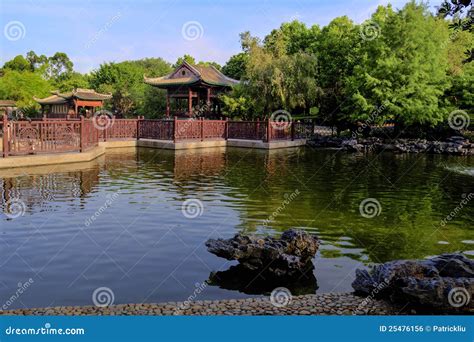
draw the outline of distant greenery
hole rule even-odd
[[[376,124],[393,121],[398,127],[424,129],[446,124],[450,112],[460,109],[474,116],[474,70],[472,55],[474,43],[472,1],[443,1],[436,13],[431,13],[425,4],[412,1],[398,11],[389,6],[379,6],[367,22],[356,24],[346,16],[335,18],[327,26],[307,25],[297,20],[283,24],[261,39],[246,31],[240,35],[242,51],[231,57],[223,67],[214,62],[196,61],[194,57],[186,54],[172,64],[158,57],[139,60],[104,63],[88,74],[75,72],[73,63],[65,53],[57,52],[52,56],[38,55],[33,51],[6,62],[0,72],[0,99],[15,99],[21,107],[37,106],[32,96],[45,97],[53,90],[69,91],[75,88],[92,88],[100,92],[112,93],[113,98],[108,104],[109,109],[128,116],[141,115],[148,117],[162,117],[165,111],[165,92],[143,83],[143,76],[154,77],[163,76],[185,61],[194,65],[214,66],[229,77],[242,81],[232,92],[221,96],[226,116],[250,119],[269,117],[275,110],[286,110],[296,117],[314,117],[322,124],[336,126],[339,132],[354,127],[361,122]]]
[[[283,24],[261,40],[247,32],[241,34],[242,52],[232,57],[222,70],[228,75],[242,79],[241,86],[222,98],[229,116],[239,116],[243,113],[252,113],[256,116],[268,116],[273,110],[284,109],[297,116],[311,114],[318,118],[321,123],[335,125],[340,130],[352,127],[361,121],[375,124],[390,121],[402,126],[432,127],[445,122],[450,112],[456,109],[473,110],[472,100],[474,92],[472,63],[465,61],[465,52],[474,42],[472,30],[455,30],[456,16],[448,20],[430,13],[425,5],[413,1],[397,12],[390,6],[380,6],[368,21],[357,25],[347,17],[338,17],[322,28],[316,25],[309,27],[298,21]]]

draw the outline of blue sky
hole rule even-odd
[[[214,61],[223,64],[232,55],[240,51],[239,33],[248,30],[254,35],[262,37],[285,21],[297,19],[310,25],[314,24],[325,25],[338,16],[347,15],[356,22],[361,22],[368,18],[378,5],[392,3],[396,9],[402,7],[408,0],[335,0],[331,1],[315,0],[253,0],[158,0],[98,0],[69,1],[49,0],[0,0],[0,28],[2,32],[0,39],[1,46],[0,65],[15,56],[33,50],[38,54],[52,55],[57,51],[66,52],[74,63],[76,71],[86,72],[99,66],[101,62],[118,61],[148,57],[161,57],[171,62],[186,53],[193,55],[197,60]]]

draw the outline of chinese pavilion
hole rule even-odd
[[[208,66],[192,65],[186,62],[184,62],[171,73],[165,76],[156,78],[150,78],[144,77],[144,82],[152,86],[166,90],[166,116],[187,116],[200,115],[208,117],[219,117],[221,114],[221,105],[218,96],[223,93],[228,91],[239,82],[226,76],[212,66]]]
[[[87,116],[93,115],[97,108],[103,107],[103,102],[108,99],[112,98],[112,94],[101,94],[94,91],[95,90],[77,88],[71,92],[61,93],[58,91],[53,91],[51,96],[42,99],[34,98],[41,106],[42,110],[42,114],[48,117],[78,117],[79,114],[83,113]]]

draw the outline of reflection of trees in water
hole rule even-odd
[[[308,148],[273,154],[250,153],[242,159],[241,155],[229,153],[226,176],[224,182],[232,188],[232,194],[243,204],[237,207],[241,214],[241,230],[252,232],[263,229],[264,221],[273,213],[277,213],[267,227],[281,231],[293,227],[304,227],[318,230],[324,239],[340,249],[341,255],[354,258],[354,250],[362,248],[371,261],[383,261],[401,258],[417,258],[465,248],[459,241],[469,238],[468,226],[472,226],[472,207],[468,208],[444,229],[435,232],[435,227],[461,200],[461,194],[469,192],[469,184],[454,175],[449,175],[441,165],[443,161],[436,157],[425,155],[400,155],[388,154],[350,155],[333,151],[312,151]],[[382,205],[381,215],[371,219],[363,218],[358,211],[361,200],[372,197],[379,200]],[[301,193],[281,211],[278,210],[287,196],[298,188]],[[338,246],[340,237],[350,238],[350,243]],[[449,245],[439,245],[438,240],[449,240]]]
[[[32,211],[36,208],[45,206],[51,203],[71,201],[72,203],[77,198],[82,199],[93,190],[93,189],[99,182],[99,166],[94,168],[85,170],[56,173],[36,174],[27,175],[27,174],[11,177],[0,178],[0,205],[4,210],[8,210],[8,203],[14,200],[20,200],[26,206],[26,212]],[[82,205],[78,204],[78,210]]]

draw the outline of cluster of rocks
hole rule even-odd
[[[275,306],[268,297],[224,300],[209,300],[186,302],[171,302],[159,304],[122,304],[103,307],[90,306],[72,307],[57,307],[37,309],[23,309],[0,311],[0,315],[130,315],[352,315],[356,314],[387,315],[404,314],[400,307],[395,306],[382,300],[373,300],[368,302],[363,298],[354,295],[350,293],[329,293],[315,295],[293,296],[285,306]]]
[[[474,261],[461,254],[444,254],[429,259],[421,260],[398,260],[375,266],[370,272],[363,270],[356,270],[356,278],[352,285],[357,294],[374,298],[390,300],[392,303],[405,304],[421,308],[432,308],[439,309],[444,312],[457,311],[472,311],[474,307]]]
[[[300,276],[308,271],[313,269],[312,259],[315,255],[319,246],[319,240],[314,236],[300,230],[291,229],[284,232],[280,238],[268,237],[250,236],[239,234],[229,239],[209,239],[206,243],[209,252],[228,260],[237,260],[244,269],[252,272],[256,271],[269,276],[290,278],[296,276]]]
[[[374,137],[368,138],[347,139],[334,137],[316,137],[306,143],[312,147],[335,148],[350,152],[371,152],[392,151],[395,153],[422,153],[441,154],[464,155],[474,155],[474,144],[464,137],[458,136],[454,136],[443,141],[430,141],[423,139],[383,139]]]

